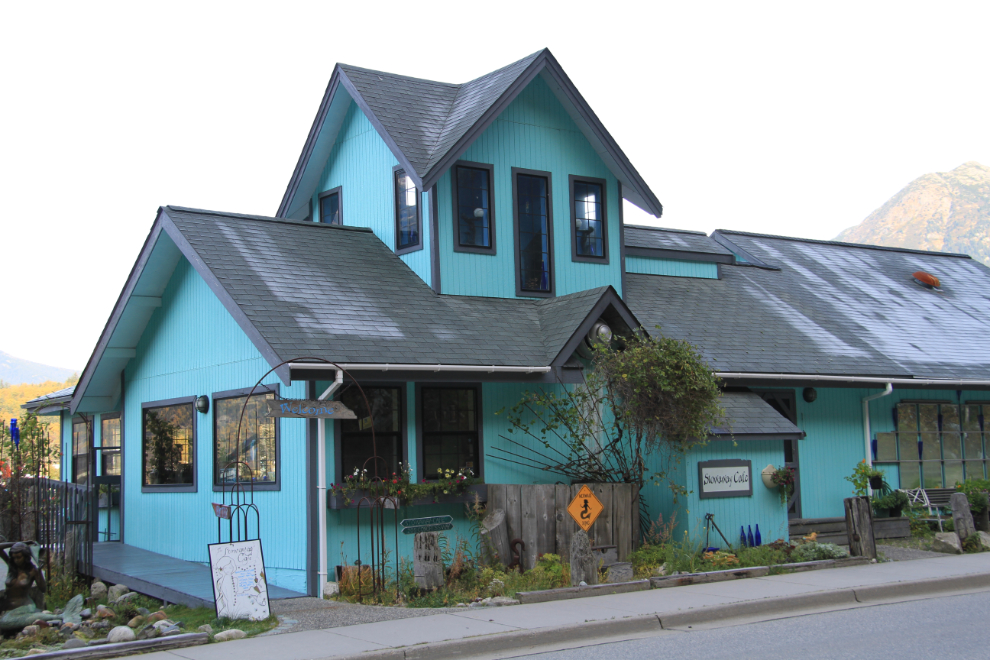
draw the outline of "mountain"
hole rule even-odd
[[[35,383],[42,383],[48,381],[64,382],[79,371],[75,370],[49,366],[21,359],[0,351],[0,382],[8,384]]]
[[[927,250],[968,254],[990,266],[990,168],[972,161],[963,164],[951,171],[926,174],[914,180],[858,225],[842,231],[834,240],[840,241]]]

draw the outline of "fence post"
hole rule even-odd
[[[873,527],[871,504],[867,497],[844,498],[844,505],[848,539],[851,556],[862,556],[875,559],[877,555]]]

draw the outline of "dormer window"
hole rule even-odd
[[[606,182],[602,179],[598,179],[570,176],[570,192],[572,247],[572,260],[581,262],[608,263],[607,242],[607,223],[605,207],[605,190]]]
[[[492,190],[493,166],[487,164],[460,162],[453,169],[452,187],[455,240],[454,251],[494,255],[496,251],[495,246],[495,219]]]
[[[319,201],[320,217],[320,222],[328,224],[342,225],[342,207],[341,203],[342,187],[337,187],[320,195]]]
[[[412,180],[402,168],[395,168],[394,174],[395,211],[396,231],[396,253],[402,253],[421,248],[420,223],[420,216],[418,200],[418,191]]]

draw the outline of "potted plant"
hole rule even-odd
[[[974,520],[974,525],[977,531],[990,532],[990,504],[988,504],[988,492],[990,492],[990,480],[970,478],[955,486],[957,490],[966,494]]]
[[[900,490],[894,490],[877,497],[874,497],[873,504],[874,511],[878,517],[889,517],[894,518],[901,517],[903,509],[908,505],[909,500],[907,494]]]
[[[855,493],[858,496],[866,496],[868,493],[868,488],[886,495],[890,489],[884,478],[885,473],[868,464],[864,460],[857,464],[852,475],[844,478],[849,481],[854,485]]]
[[[795,469],[785,466],[775,468],[770,477],[771,482],[778,488],[781,504],[785,507],[794,491],[795,485]]]

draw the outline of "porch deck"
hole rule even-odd
[[[124,584],[133,591],[172,603],[182,604],[191,607],[214,607],[214,597],[209,568],[204,565],[177,559],[117,542],[93,543],[93,577],[115,584]],[[269,598],[273,600],[305,597],[303,594],[269,584]]]

